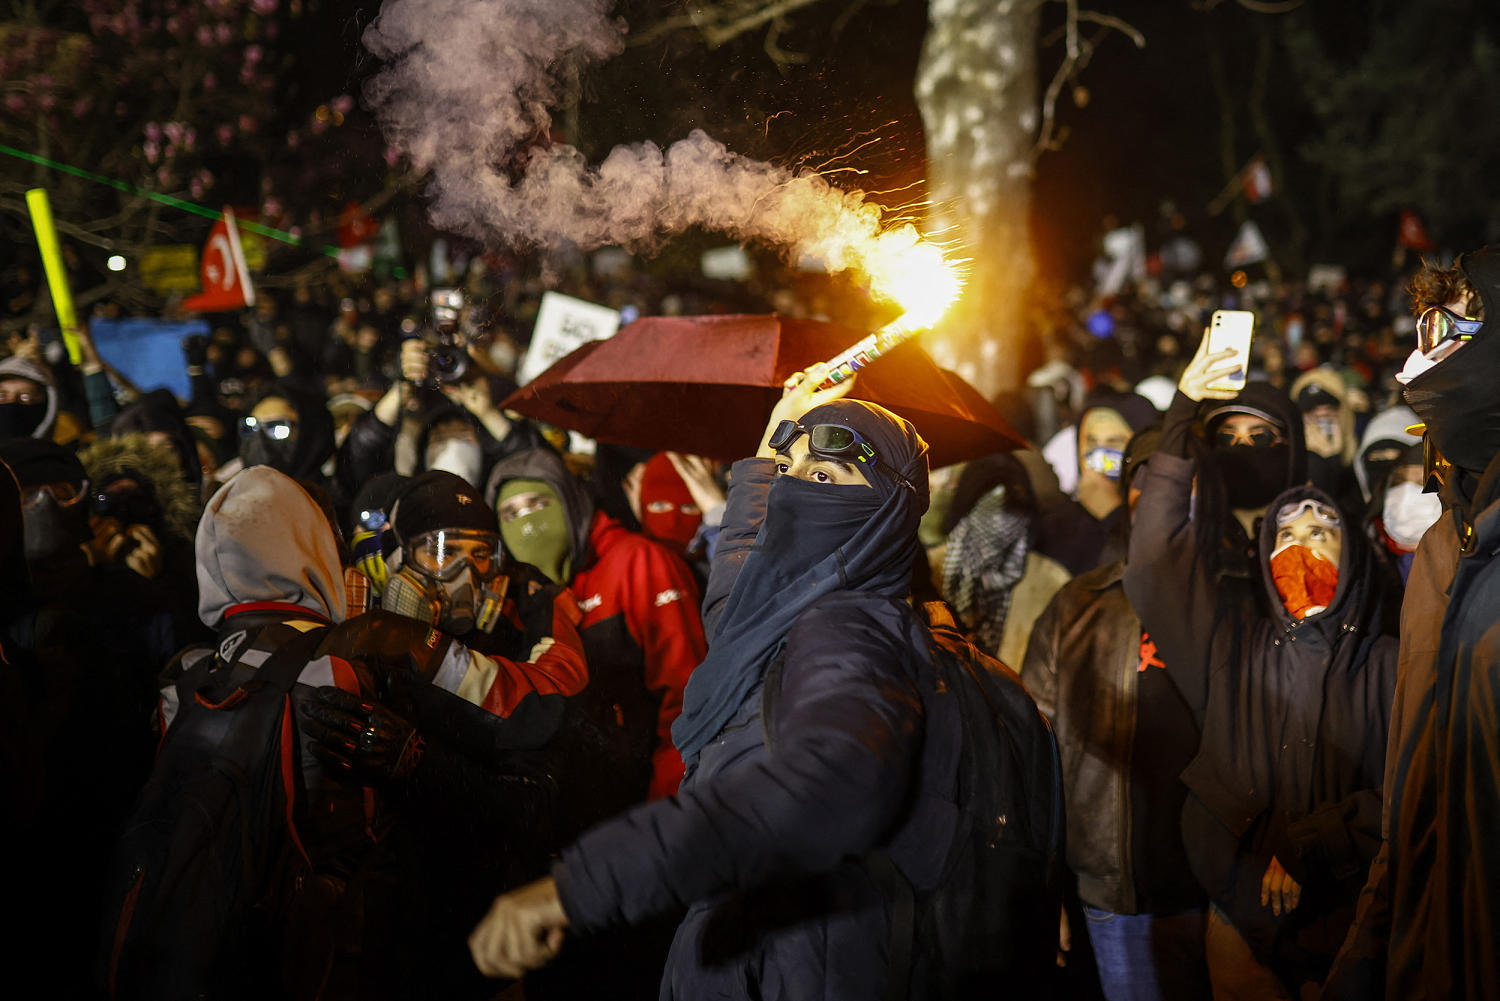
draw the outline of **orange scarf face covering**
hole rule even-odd
[[[1325,557],[1302,545],[1289,545],[1272,555],[1270,565],[1274,584],[1288,612],[1298,620],[1325,610],[1336,595],[1339,574],[1338,567]]]

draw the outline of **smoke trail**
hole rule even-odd
[[[920,239],[912,226],[881,232],[882,209],[858,192],[843,192],[812,173],[796,173],[733,153],[699,130],[664,150],[649,142],[617,147],[594,167],[573,146],[537,144],[547,132],[565,73],[616,54],[623,48],[625,24],[609,16],[615,0],[388,0],[364,36],[365,47],[388,64],[365,89],[390,142],[430,175],[431,216],[437,226],[480,239],[553,247],[571,243],[584,250],[614,244],[645,250],[669,235],[699,226],[744,242],[761,241],[823,260],[832,272],[853,268],[868,274],[877,293],[901,272],[903,255]]]

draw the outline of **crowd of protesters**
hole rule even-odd
[[[941,598],[971,645],[1014,669],[1056,737],[1068,876],[1048,928],[1048,990],[1060,997],[1251,999],[1325,997],[1481,997],[1500,991],[1491,858],[1498,782],[1486,564],[1493,551],[1493,335],[1481,322],[1500,294],[1500,265],[1482,251],[1453,266],[1351,281],[1325,272],[1316,283],[1170,272],[1068,293],[1030,313],[1042,363],[995,403],[1029,445],[929,473],[921,427],[802,377],[790,380],[757,454],[736,465],[593,443],[503,409],[535,315],[539,279],[470,267],[457,349],[439,348],[424,280],[302,283],[183,342],[190,397],[137,389],[102,362],[83,328],[79,365],[33,336],[12,335],[0,371],[0,506],[4,511],[3,747],[27,953],[46,960],[59,994],[133,996],[132,970],[110,866],[175,731],[210,689],[300,655],[291,696],[298,842],[319,877],[338,882],[346,920],[328,939],[298,996],[485,998],[514,978],[506,998],[666,997],[941,997],[933,950],[898,963],[897,908],[871,852],[920,882],[908,843],[947,829],[936,760],[926,598]],[[703,292],[578,273],[567,291],[637,314],[736,309]],[[1220,309],[1257,313],[1249,365],[1202,336]],[[815,297],[782,290],[763,306],[812,316],[833,311]],[[1462,619],[1443,618],[1457,580],[1468,590]],[[855,442],[879,456],[873,467],[844,462]]]

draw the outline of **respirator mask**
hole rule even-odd
[[[490,634],[498,623],[509,579],[501,572],[502,554],[498,534],[471,530],[437,530],[403,541],[399,553],[392,556],[381,602],[383,609],[433,625],[457,636],[474,630]]]

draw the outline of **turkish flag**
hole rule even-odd
[[[221,312],[253,306],[255,302],[254,290],[249,278],[232,210],[226,206],[221,217],[211,231],[201,257],[201,277],[203,292],[184,300],[180,307],[187,312]]]

